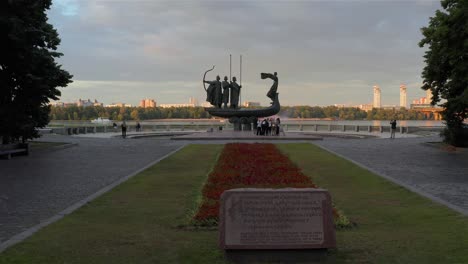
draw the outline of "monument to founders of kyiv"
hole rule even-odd
[[[256,120],[259,118],[271,116],[277,114],[280,110],[280,105],[277,92],[278,84],[278,77],[276,72],[272,73],[261,73],[261,79],[273,79],[273,84],[267,94],[267,95],[272,101],[270,106],[265,108],[251,109],[244,109],[239,106],[239,100],[242,87],[242,76],[240,79],[240,84],[237,83],[237,79],[234,75],[229,83],[228,81],[228,77],[224,76],[224,81],[220,81],[220,76],[218,75],[214,81],[205,81],[206,74],[214,69],[215,66],[205,72],[203,79],[204,88],[207,93],[206,101],[213,105],[204,109],[213,116],[225,118],[229,118],[230,123],[234,124],[234,131],[248,130],[252,129],[252,124],[256,124]],[[206,84],[210,84],[207,89]]]

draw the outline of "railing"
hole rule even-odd
[[[319,124],[286,124],[288,123],[282,125],[284,131],[289,132],[342,132],[365,133],[379,133],[390,132],[390,126],[381,126],[345,125]],[[141,132],[173,132],[178,131],[201,132],[209,130],[234,130],[233,125],[228,123],[196,123],[198,122],[174,123],[154,124],[141,124]],[[49,127],[53,133],[66,135],[95,133],[121,132],[120,126],[115,128],[110,125],[95,125],[87,123],[86,125],[74,124],[63,125],[62,127]],[[396,132],[399,133],[413,133],[421,131],[441,131],[444,127],[410,127],[398,126]],[[134,124],[127,124],[127,132],[135,132],[136,128]]]

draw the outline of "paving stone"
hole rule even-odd
[[[337,153],[354,161],[364,165],[373,170],[417,189],[418,190],[438,198],[461,209],[461,211],[468,212],[468,149],[462,149],[452,152],[428,145],[427,142],[440,142],[442,138],[435,136],[431,137],[406,138],[388,139],[376,139],[348,140],[332,139],[312,142],[313,143]]]
[[[132,173],[176,149],[185,143],[167,140],[159,140],[154,138],[142,139],[128,139],[114,138],[102,139],[61,136],[46,136],[40,140],[47,141],[77,143],[78,145],[74,147],[52,151],[33,151],[30,156],[15,157],[10,160],[0,160],[0,243],[16,234],[49,218],[68,207],[94,193],[106,186]]]

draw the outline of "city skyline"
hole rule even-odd
[[[373,102],[361,102],[357,104],[347,104],[335,103],[327,105],[317,105],[320,106],[329,106],[354,107],[363,108],[363,105],[369,105],[373,108],[379,108],[391,106],[408,108],[408,102],[418,102],[418,104],[430,104],[432,96],[431,90],[424,91],[415,97],[412,98],[408,101],[407,94],[407,86],[404,84],[400,84],[399,89],[399,104],[392,104],[382,103],[382,89],[377,85],[372,86],[373,96]],[[147,97],[140,99],[138,104],[128,104],[132,106],[147,107],[155,107],[161,105],[165,107],[180,105],[181,106],[196,106],[211,107],[210,103],[203,101],[201,103],[195,98],[191,96],[188,98],[188,102],[159,102],[158,104],[156,99]],[[86,99],[83,100],[80,98],[69,101],[56,101],[51,103],[55,105],[62,105],[76,102],[79,107]],[[117,100],[110,103],[106,103],[106,105],[111,105],[119,103],[127,104],[121,100]],[[252,103],[252,101],[244,101],[242,105],[246,106],[246,103]],[[253,102],[256,106],[260,106],[260,102]],[[95,97],[93,102],[98,103],[97,99]],[[92,101],[88,98],[88,102],[92,104]],[[296,105],[288,105],[291,106],[298,106]],[[102,106],[103,103],[99,102]],[[422,97],[421,95],[426,95]]]
[[[205,71],[215,65],[215,70],[207,75],[207,79],[214,79],[216,75],[229,76],[229,54],[233,55],[232,76],[239,76],[238,55],[243,55],[242,89],[241,101],[258,101],[265,105],[269,102],[265,95],[272,83],[259,79],[259,72],[278,72],[280,101],[284,105],[326,105],[341,104],[354,105],[371,103],[373,98],[368,88],[377,84],[382,90],[382,104],[399,105],[399,84],[406,83],[408,102],[420,97],[425,92],[420,89],[424,50],[417,45],[422,36],[419,30],[428,23],[429,18],[440,5],[438,1],[358,1],[264,2],[220,2],[192,1],[170,2],[124,1],[56,0],[50,12],[50,20],[57,28],[62,40],[59,51],[65,53],[59,62],[74,75],[74,83],[63,89],[61,101],[71,101],[80,98],[99,98],[106,103],[124,101],[137,106],[141,98],[150,97],[166,103],[185,102],[187,97],[192,96],[202,103],[206,97],[201,80]],[[243,19],[234,20],[221,18],[237,16]]]

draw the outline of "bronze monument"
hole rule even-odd
[[[267,96],[272,100],[271,107],[252,109],[246,109],[240,108],[239,104],[240,90],[243,86],[238,84],[235,76],[230,84],[228,83],[226,75],[222,84],[218,75],[215,81],[205,81],[206,74],[215,68],[213,68],[205,72],[203,79],[203,84],[208,83],[209,85],[208,89],[204,86],[207,93],[207,97],[206,101],[210,102],[213,107],[207,107],[204,109],[213,116],[225,118],[229,118],[229,122],[234,124],[234,130],[252,130],[252,124],[256,124],[257,118],[268,117],[277,114],[280,110],[280,105],[277,92],[278,84],[278,80],[277,73],[261,73],[261,79],[265,79],[269,78],[273,80],[273,84],[267,94]],[[230,108],[226,108],[230,96]],[[229,88],[231,88],[230,95],[229,92]],[[224,108],[221,107],[224,102]]]

